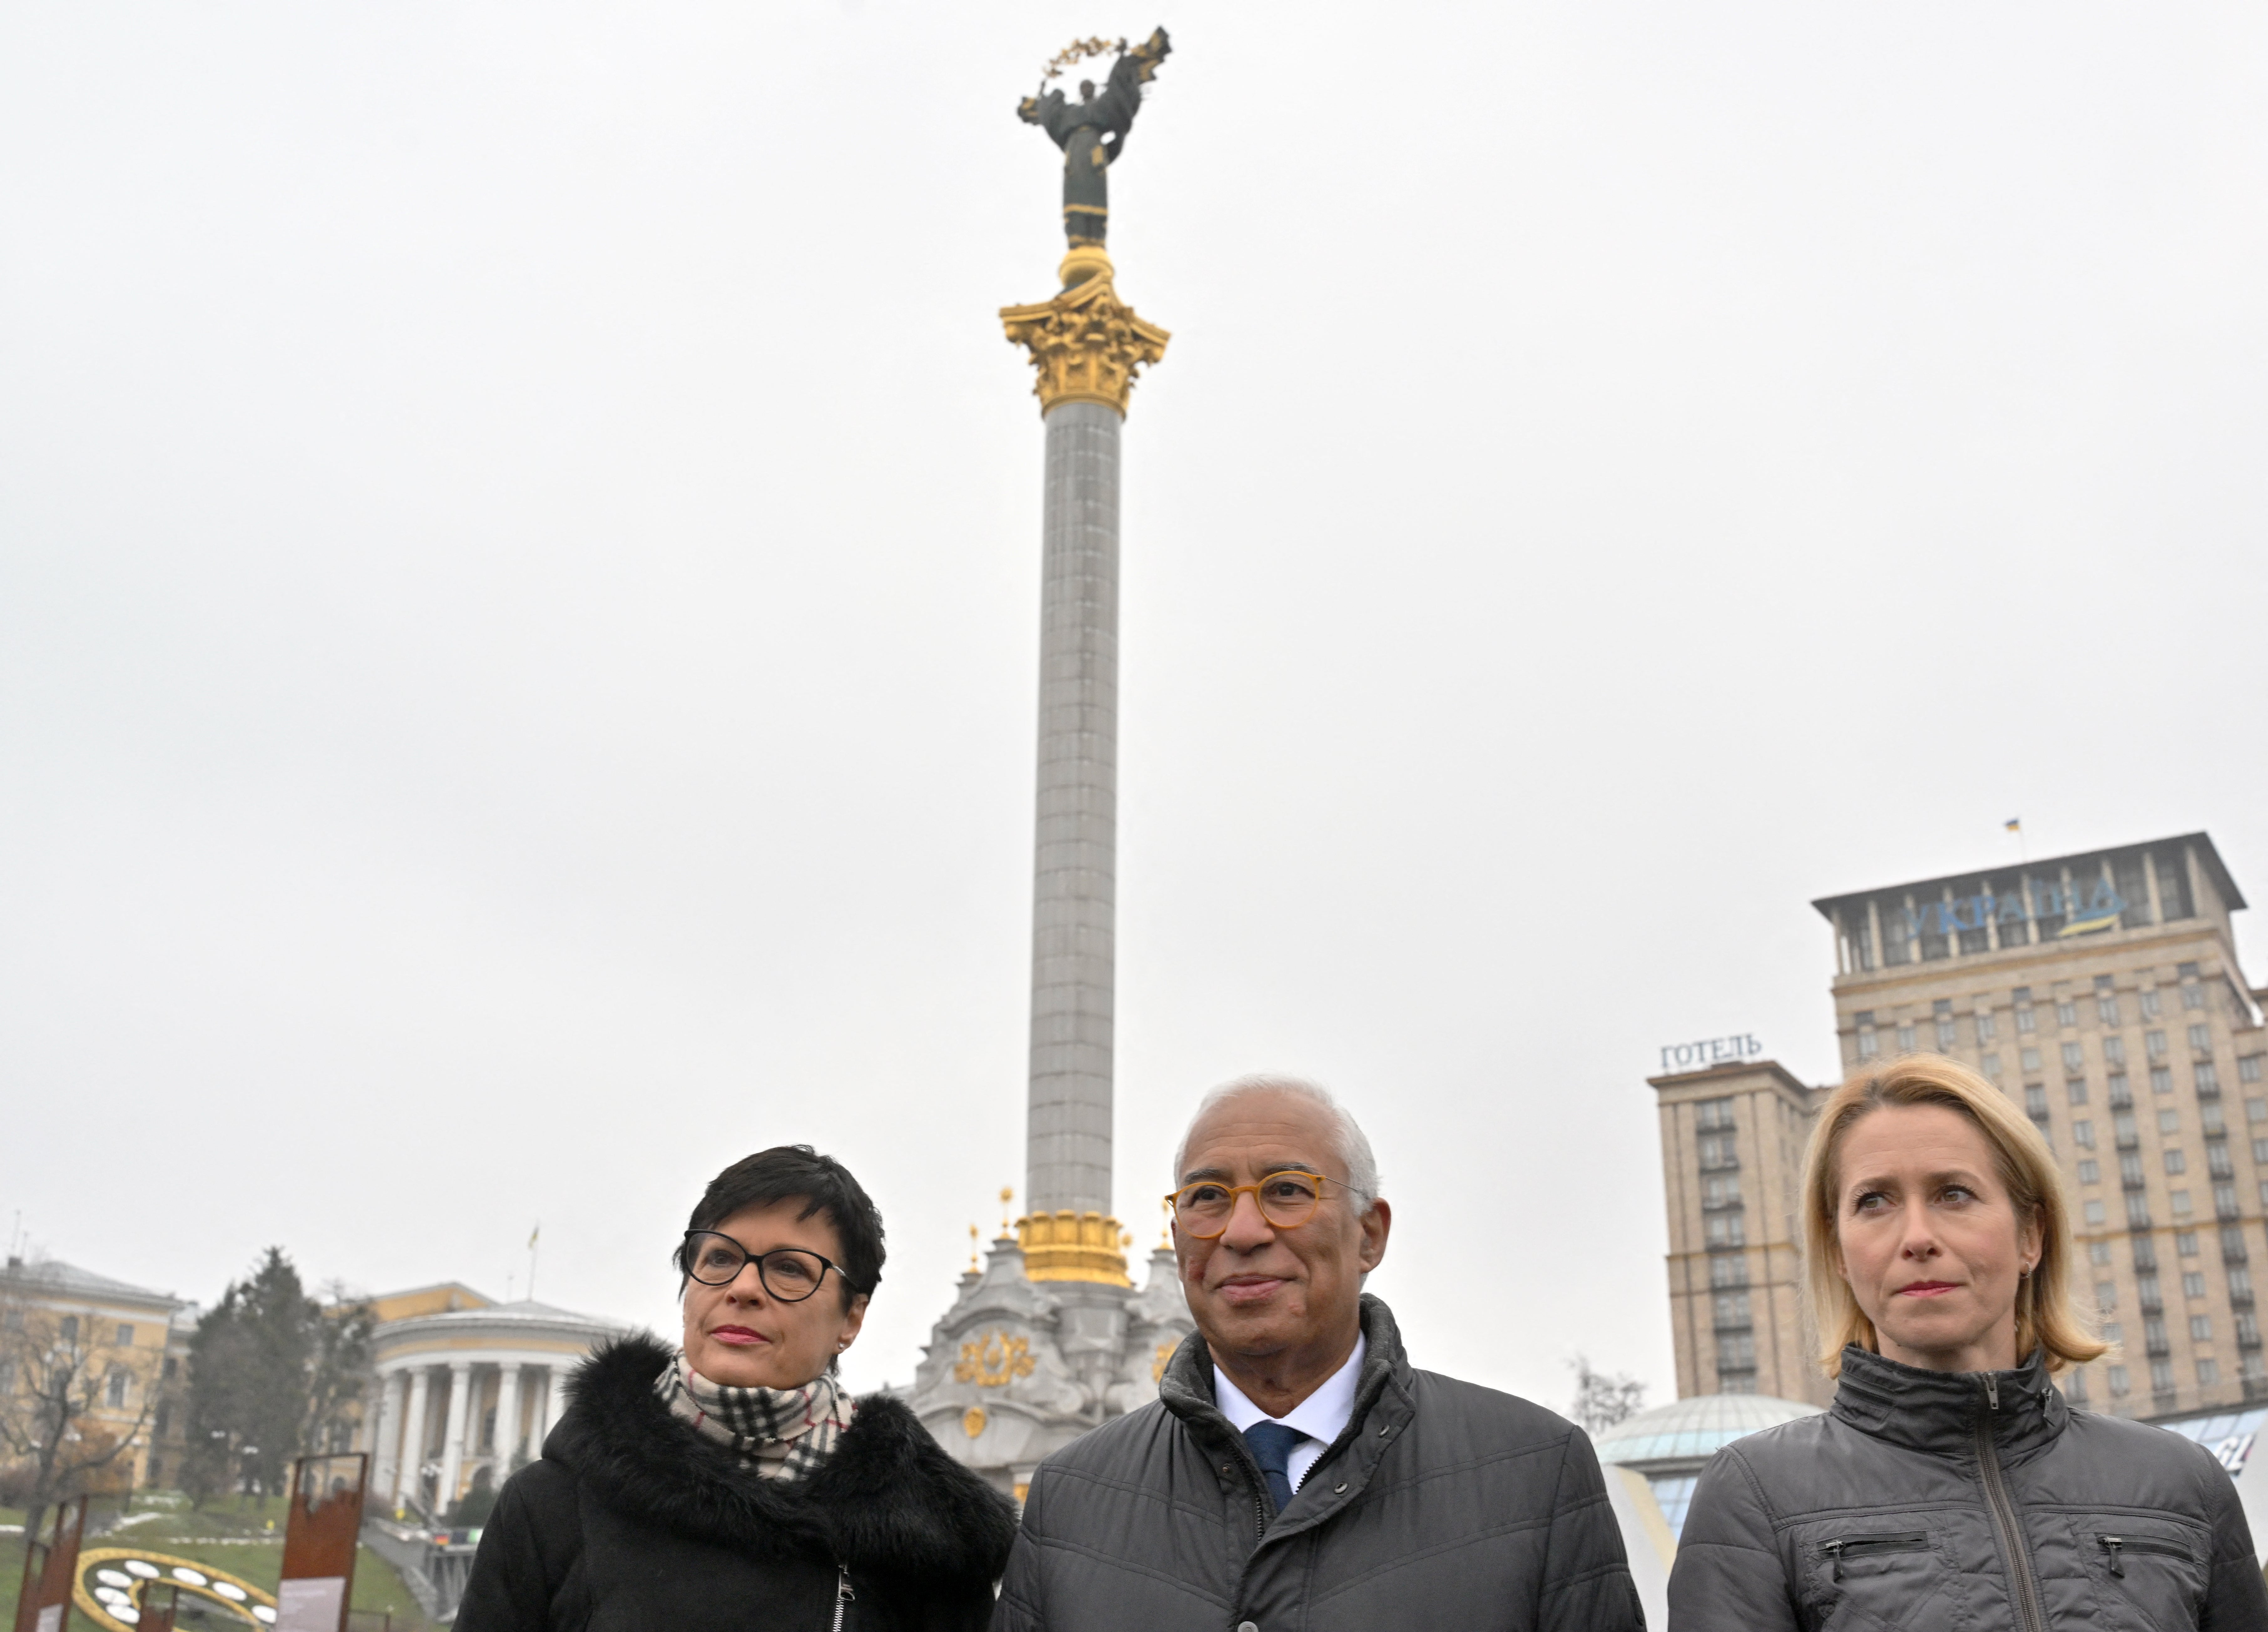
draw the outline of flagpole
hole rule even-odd
[[[533,1302],[535,1290],[540,1237],[540,1220],[530,1235],[528,1246],[530,1262],[528,1290],[528,1301]]]

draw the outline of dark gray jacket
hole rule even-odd
[[[992,1626],[994,1632],[1376,1632],[1399,1628],[1642,1632],[1643,1619],[1590,1442],[1566,1421],[1521,1399],[1410,1368],[1387,1305],[1366,1295],[1361,1312],[1367,1348],[1352,1418],[1280,1514],[1271,1514],[1264,1484],[1242,1438],[1215,1407],[1211,1356],[1195,1334],[1173,1356],[1161,1378],[1160,1400],[1095,1430],[1050,1458],[1036,1471]]]
[[[2175,1632],[2181,1628],[2268,1630],[2268,1599],[2232,1479],[2200,1445],[2158,1428],[2070,1409],[2038,1355],[2015,1371],[1955,1374],[1917,1371],[1859,1348],[1846,1349],[1832,1410],[1748,1437],[1718,1452],[1701,1477],[1683,1527],[1669,1589],[1671,1632],[1784,1632],[1820,1628],[1959,1628],[1963,1632]]]

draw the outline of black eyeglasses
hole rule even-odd
[[[781,1302],[793,1303],[806,1300],[817,1291],[829,1268],[847,1281],[842,1268],[818,1253],[798,1248],[781,1248],[753,1255],[732,1238],[715,1231],[688,1230],[679,1253],[680,1266],[691,1279],[708,1286],[729,1285],[748,1262],[755,1262],[764,1291]]]

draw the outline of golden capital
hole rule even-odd
[[[1035,1281],[1079,1281],[1122,1286],[1130,1285],[1123,1250],[1123,1231],[1119,1221],[1094,1211],[1082,1213],[1065,1209],[1053,1213],[1038,1212],[1015,1221],[1028,1278]]]
[[[1049,302],[1001,309],[1007,340],[1027,349],[1039,374],[1035,388],[1044,414],[1063,401],[1093,401],[1107,405],[1123,415],[1138,368],[1161,361],[1170,334],[1138,318],[1116,294],[1111,263],[1099,246],[1081,245],[1066,254],[1060,271],[1065,288]]]

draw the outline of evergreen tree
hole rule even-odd
[[[188,1398],[190,1453],[183,1475],[188,1488],[200,1498],[241,1481],[264,1495],[284,1489],[291,1462],[302,1451],[315,1406],[314,1378],[323,1344],[324,1315],[281,1248],[271,1246],[247,1279],[230,1285],[214,1308],[201,1319],[191,1343]]]

